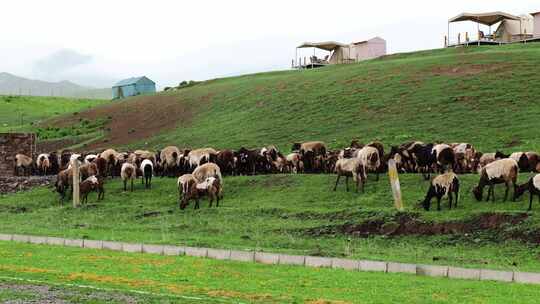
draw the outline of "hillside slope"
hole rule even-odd
[[[464,141],[473,143],[483,150],[503,148],[540,150],[540,132],[535,132],[540,111],[537,101],[540,91],[540,74],[536,71],[540,57],[540,44],[523,45],[445,49],[396,55],[355,64],[335,66],[313,70],[273,72],[207,81],[179,91],[135,98],[98,107],[81,113],[82,119],[109,118],[106,137],[89,144],[88,148],[111,146],[136,146],[161,147],[168,144],[183,146],[213,146],[217,148],[276,144],[287,150],[292,142],[317,139],[326,141],[333,147],[345,146],[354,137],[364,141],[378,139],[389,145],[415,139],[429,141]],[[72,116],[49,123],[67,126],[76,122]]]

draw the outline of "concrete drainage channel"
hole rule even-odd
[[[0,241],[10,241],[35,244],[40,244],[120,251],[131,253],[143,253],[173,256],[185,255],[196,257],[245,262],[254,262],[272,265],[294,265],[318,268],[323,267],[356,271],[367,271],[391,273],[403,273],[434,277],[445,277],[453,279],[488,280],[492,281],[526,283],[531,284],[540,284],[540,273],[536,273],[512,271],[502,271],[482,269],[474,269],[446,266],[413,264],[389,262],[308,256],[301,256],[260,252],[213,249],[181,246],[159,245],[93,240],[71,239],[13,234],[0,234]]]

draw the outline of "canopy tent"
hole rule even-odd
[[[305,42],[296,48],[310,48],[310,47],[322,49],[327,51],[331,51],[334,50],[339,47],[346,47],[347,45],[338,42],[332,41],[329,41],[325,42],[319,42],[315,43],[309,42]]]
[[[518,25],[518,30],[521,26],[522,18],[505,12],[497,11],[498,12],[480,13],[463,13],[456,16],[448,20],[448,27],[447,44],[450,45],[450,24],[452,23],[464,21],[471,21],[477,24],[478,41],[477,39],[478,46],[482,43],[494,43],[511,42],[497,39],[491,35],[491,26],[499,23],[503,24],[508,21],[509,27],[515,28],[515,21]],[[480,30],[480,24],[487,26],[489,26],[489,36],[485,37]],[[458,34],[458,44],[462,43],[461,42]],[[465,41],[468,45],[469,42],[467,37]],[[522,31],[519,29],[518,33]],[[508,38],[508,35],[505,36]]]
[[[516,16],[506,13],[498,11],[497,12],[485,13],[463,13],[453,18],[449,19],[449,23],[464,21],[471,21],[479,23],[484,25],[491,26],[502,21],[506,19],[509,20],[520,20],[520,18]]]

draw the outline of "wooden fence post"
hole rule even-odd
[[[403,205],[401,192],[399,180],[398,173],[395,161],[391,158],[388,162],[388,172],[391,186],[394,200],[395,206],[399,211],[403,211],[404,208]]]
[[[76,159],[74,159],[71,164],[72,165],[73,175],[73,184],[72,189],[73,187],[73,207],[75,208],[79,207],[80,198],[80,194],[79,185],[80,179],[79,174],[80,176],[79,167],[79,161]]]

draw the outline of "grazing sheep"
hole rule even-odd
[[[219,207],[219,201],[223,198],[220,179],[216,177],[208,177],[202,182],[197,182],[196,178],[191,174],[186,174],[179,177],[177,184],[179,191],[180,209],[183,210],[188,206],[190,200],[195,199],[196,201],[194,209],[199,209],[199,198],[205,195],[209,197],[209,207],[212,207],[213,201],[216,200],[216,207]]]
[[[405,149],[401,154],[403,162],[407,172],[421,172],[425,180],[429,180],[431,172],[432,172],[435,159],[433,156],[433,149],[434,145],[430,143],[426,144],[419,142],[414,142],[404,148],[399,149]]]
[[[216,164],[212,163],[206,163],[199,166],[194,170],[192,174],[197,181],[199,183],[203,182],[209,177],[217,177],[220,181],[221,182],[223,181],[220,168]]]
[[[168,146],[161,150],[160,157],[161,160],[162,176],[168,175],[170,176],[175,175],[178,169],[179,163],[180,151],[178,147],[174,146]]]
[[[89,177],[79,184],[79,190],[81,202],[81,204],[86,204],[87,202],[88,194],[92,191],[97,190],[99,184],[98,180],[96,176],[91,176]],[[98,195],[98,200],[99,198],[99,193]]]
[[[515,190],[515,198],[519,198],[525,191],[529,191],[529,204],[528,211],[531,211],[532,209],[533,196],[535,195],[538,196],[540,203],[540,174],[536,174],[536,175],[532,177],[525,183],[516,187]]]
[[[457,208],[458,201],[459,195],[459,180],[457,175],[452,172],[448,172],[440,175],[434,178],[431,183],[425,198],[422,204],[423,208],[427,211],[429,211],[431,205],[431,201],[433,197],[437,197],[437,210],[440,211],[441,210],[440,201],[444,196],[448,196],[449,204],[449,209],[452,209],[453,193],[455,196],[454,208]]]
[[[179,196],[179,208],[182,210],[186,208],[189,203],[189,200],[196,199],[195,209],[199,208],[199,198],[197,188],[197,181],[192,174],[184,174],[178,178],[177,184]]]
[[[234,151],[230,150],[222,150],[217,153],[216,162],[222,171],[224,175],[234,175],[235,171]]]
[[[151,188],[151,182],[153,174],[153,164],[151,160],[147,159],[146,159],[141,162],[140,169],[142,171],[142,175],[143,183],[145,184],[145,188]]]
[[[485,153],[479,156],[477,170],[479,174],[483,168],[487,165],[497,160],[506,158],[509,156],[504,155],[502,152],[498,151],[495,153]]]
[[[318,156],[325,156],[327,151],[326,143],[319,141],[311,141],[313,142],[297,143],[293,144],[292,149],[293,152],[299,152],[302,158],[306,172],[310,172],[312,173],[322,169],[315,166],[315,158]]]
[[[531,152],[526,152],[526,153],[528,160],[529,167],[529,171],[538,172],[540,172],[540,165],[539,167],[540,161],[540,155],[539,153],[530,151]]]
[[[70,169],[64,169],[58,173],[55,183],[55,188],[58,193],[59,193],[60,197],[60,202],[63,202],[65,198],[67,190],[69,189],[72,184],[73,180],[72,170]]]
[[[352,177],[354,182],[356,183],[356,191],[357,193],[360,186],[364,193],[364,188],[365,182],[367,177],[365,171],[365,166],[359,158],[351,158],[349,159],[345,158],[342,159],[338,159],[336,163],[335,170],[337,177],[336,182],[334,187],[334,191],[336,191],[339,180],[341,176],[346,176],[346,190],[349,191],[348,183],[349,177]]]
[[[84,180],[91,176],[96,176],[100,173],[96,164],[97,163],[87,163],[89,164],[84,164],[79,167],[79,172],[81,180]]]
[[[366,146],[372,147],[377,149],[379,156],[379,160],[382,160],[384,156],[384,146],[381,142],[375,141],[367,144]]]
[[[133,164],[127,162],[122,165],[121,169],[121,173],[120,175],[124,185],[124,191],[127,191],[127,183],[129,179],[131,182],[131,192],[133,192],[134,179],[135,180],[136,179],[136,175],[137,169]]]
[[[489,201],[490,195],[493,201],[495,200],[494,195],[494,185],[504,183],[506,188],[504,201],[507,201],[510,184],[512,184],[514,188],[514,196],[513,200],[515,200],[515,191],[519,168],[517,163],[514,159],[506,158],[490,163],[481,169],[480,175],[480,180],[477,186],[473,190],[473,194],[478,201],[482,201],[483,189],[486,185],[489,187],[486,201]]]
[[[31,175],[33,170],[33,162],[32,158],[23,154],[16,154],[15,157],[15,162],[14,175],[18,176],[21,170],[23,175]]]
[[[380,166],[381,166],[378,149],[371,146],[365,146],[357,152],[356,157],[360,159],[361,163],[365,166],[366,172],[364,173],[371,172],[375,172],[377,181],[379,180]]]
[[[43,175],[47,175],[51,170],[50,155],[46,153],[41,153],[43,154],[39,154],[36,160],[36,167],[39,173]]]
[[[513,152],[509,157],[509,158],[514,159],[518,164],[519,168],[521,172],[525,172],[529,171],[529,162],[526,153],[522,152]]]
[[[448,170],[453,170],[455,163],[455,157],[454,150],[447,144],[436,144],[432,150],[432,156],[433,162],[438,172],[442,173]]]
[[[301,157],[302,156],[298,153],[291,153],[286,156],[286,160],[289,167],[289,171],[296,174],[298,173],[302,173],[303,165]]]
[[[254,175],[256,172],[258,154],[258,150],[250,150],[242,146],[236,153],[235,151],[235,156],[237,159],[236,167],[237,167],[238,174],[243,175]]]
[[[197,149],[193,150],[188,153],[187,158],[189,165],[190,169],[196,168],[196,167],[205,163],[211,162],[215,162],[217,156],[217,152],[215,149],[211,148],[200,148],[202,149]]]
[[[104,158],[100,157],[98,157],[92,162],[96,164],[99,177],[101,177],[105,178],[107,175],[107,162]]]
[[[473,172],[474,169],[472,165],[478,162],[475,158],[478,154],[472,145],[467,143],[456,143],[451,145],[454,151],[455,157],[455,164],[457,172],[462,173]]]
[[[105,176],[109,176],[113,177],[114,175],[114,169],[118,164],[118,156],[120,156],[120,153],[113,149],[107,149],[98,155],[98,157],[100,157],[106,160],[107,162],[107,167],[106,171]]]
[[[67,150],[62,150],[58,155],[59,171],[66,169],[67,169],[70,164],[70,159],[72,154],[74,154],[71,151]]]

